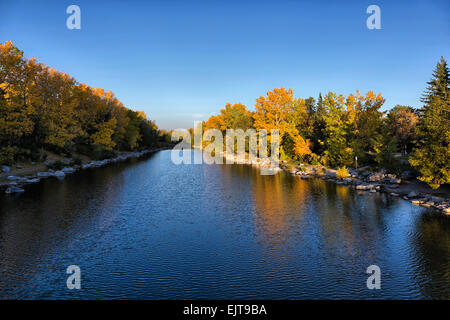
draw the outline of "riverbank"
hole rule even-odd
[[[52,177],[59,179],[64,179],[66,175],[73,174],[80,170],[84,170],[92,168],[99,168],[107,165],[124,161],[128,159],[141,157],[147,154],[156,152],[161,150],[170,149],[169,147],[161,147],[159,148],[149,149],[137,152],[128,152],[120,153],[116,158],[107,159],[96,161],[86,158],[77,164],[70,158],[53,161],[48,161],[41,163],[34,163],[30,166],[15,165],[14,167],[2,166],[0,176],[0,191],[4,192],[8,194],[25,192],[25,186],[31,184],[37,183],[44,179]],[[59,170],[51,169],[51,167],[55,165],[56,162],[64,166]]]
[[[349,176],[341,179],[337,177],[337,170],[316,166],[303,165],[296,168],[291,168],[281,165],[282,170],[287,171],[292,175],[297,176],[303,179],[318,178],[341,185],[352,187],[361,192],[378,193],[386,193],[393,197],[399,197],[416,205],[436,209],[447,215],[450,215],[450,191],[448,186],[441,186],[438,190],[434,190],[425,183],[413,178],[407,178],[403,179],[392,174],[389,174],[384,171],[374,172],[370,172],[367,167],[356,170],[355,169],[349,170]]]
[[[319,178],[336,184],[354,188],[359,192],[378,193],[385,193],[393,197],[399,197],[415,205],[435,209],[447,215],[450,215],[450,186],[444,185],[435,191],[425,183],[416,179],[410,172],[404,172],[401,177],[382,171],[373,172],[370,167],[362,167],[358,169],[349,169],[349,176],[344,178],[338,178],[337,174],[337,170],[318,165],[309,165],[305,164],[293,165],[286,161],[280,161],[279,168],[270,169],[271,163],[269,159],[255,159],[251,164],[248,160],[248,154],[243,157],[237,157],[236,155],[228,156],[222,153],[225,159],[229,161],[234,161],[238,164],[246,164],[258,167],[262,169],[271,170],[272,174],[282,171],[287,172],[293,176],[303,179]]]

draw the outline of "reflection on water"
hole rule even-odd
[[[412,298],[450,299],[450,219],[434,212],[382,194],[359,193],[348,187],[331,184],[318,179],[302,180],[284,173],[273,176],[262,176],[257,169],[244,165],[174,165],[170,160],[170,151],[162,151],[144,160],[131,160],[127,163],[78,173],[62,181],[47,180],[38,185],[29,186],[24,194],[14,196],[0,195],[0,298],[89,298],[94,299],[123,298],[161,299],[184,298],[259,298],[263,299]],[[82,290],[74,291],[66,289],[66,267],[72,264],[80,265],[82,275]],[[365,269],[372,264],[380,266],[382,274],[381,290],[367,290]]]

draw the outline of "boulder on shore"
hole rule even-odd
[[[337,176],[337,171],[332,169],[325,169],[325,175],[330,178],[336,178]]]
[[[55,176],[59,178],[63,178],[65,177],[65,173],[62,171],[57,171],[54,173],[54,177]]]
[[[375,186],[373,185],[368,185],[360,184],[362,185],[357,185],[356,188],[358,190],[370,190],[375,188]]]
[[[372,182],[378,182],[382,181],[385,177],[385,174],[380,172],[376,173],[374,173],[369,175],[367,179]]]
[[[92,167],[91,163],[85,163],[87,164],[82,164],[82,169],[87,169]]]
[[[409,192],[407,195],[408,198],[414,198],[418,196],[418,193],[413,190],[414,191]]]
[[[5,165],[4,165],[0,167],[3,172],[5,173],[9,173],[11,170],[11,168]]]
[[[53,173],[49,172],[39,172],[38,171],[37,176],[40,177],[44,178],[53,176]]]
[[[389,183],[394,184],[399,184],[401,183],[401,179],[395,178],[391,178],[389,181]]]
[[[359,174],[357,171],[350,171],[349,173],[351,177],[356,178],[358,178]]]
[[[370,172],[364,171],[361,173],[362,178],[363,176],[364,178],[369,176],[370,174]]]
[[[76,170],[74,168],[68,167],[64,167],[61,171],[66,174],[70,174],[75,172]]]
[[[26,182],[27,179],[28,181],[28,179],[24,177],[14,176],[8,176],[7,179],[11,181],[22,182]]]

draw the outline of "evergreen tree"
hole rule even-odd
[[[325,136],[324,132],[325,128],[325,122],[324,118],[325,112],[323,100],[321,93],[319,95],[314,114],[312,118],[313,122],[313,130],[311,136],[313,147],[313,152],[316,154],[322,154],[324,150],[324,142]]]
[[[425,103],[425,108],[430,103],[432,98],[435,97],[447,98],[449,95],[449,70],[447,66],[447,62],[441,55],[441,58],[437,65],[435,70],[433,72],[432,78],[428,83],[427,81],[428,86],[421,100]]]
[[[316,113],[318,117],[323,117],[325,113],[325,109],[322,95],[319,92],[319,95],[316,108]]]
[[[437,189],[441,184],[450,183],[450,151],[449,147],[450,141],[450,122],[449,71],[445,60],[442,57],[433,74],[432,80],[428,82],[428,86],[424,96],[425,105],[421,110],[417,131],[418,147],[410,160],[411,164],[418,169],[422,176],[419,179],[426,182],[433,188]]]

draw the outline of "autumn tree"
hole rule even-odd
[[[418,122],[418,117],[415,112],[414,109],[408,106],[398,105],[391,109],[387,115],[387,119],[386,120],[388,128],[389,135],[396,138],[400,145],[402,152],[406,155],[409,148],[411,148],[415,139],[415,128]]]
[[[280,148],[280,153],[288,152],[292,151],[296,156],[302,158],[311,153],[309,140],[303,138],[298,131],[296,124],[300,122],[306,114],[306,109],[304,99],[295,99],[293,93],[292,89],[287,90],[284,88],[276,88],[272,91],[267,92],[267,96],[262,96],[257,99],[255,105],[256,111],[254,115],[255,123],[255,128],[259,130],[267,130],[269,136],[272,130],[279,130],[281,142],[281,146],[289,146],[292,150],[284,150],[284,148]],[[287,143],[287,141],[292,141],[292,143]]]
[[[125,138],[127,143],[127,147],[130,151],[131,150],[135,149],[138,145],[138,144],[142,137],[141,132],[139,125],[143,119],[139,114],[139,113],[128,109],[127,114],[127,118],[129,119],[125,132]]]
[[[227,129],[239,129],[246,130],[252,127],[253,123],[253,119],[251,113],[247,110],[246,106],[240,103],[233,104],[227,103],[224,109],[221,109],[221,116],[222,114],[224,124]]]
[[[10,164],[14,161],[17,154],[22,153],[21,143],[25,137],[29,135],[33,132],[34,126],[32,119],[34,112],[33,108],[28,102],[28,92],[24,83],[26,76],[26,63],[22,52],[9,41],[4,44],[0,44],[0,161]]]
[[[9,41],[0,45],[0,164],[5,163],[11,164],[20,157],[40,158],[45,148],[66,156],[76,152],[97,158],[111,157],[117,151],[149,147],[165,141],[166,137],[161,137],[155,124],[147,119],[143,112],[135,112],[125,108],[112,92],[99,88],[92,88],[85,84],[80,84],[68,74],[60,72],[39,62],[35,58],[25,59],[23,53]]]

